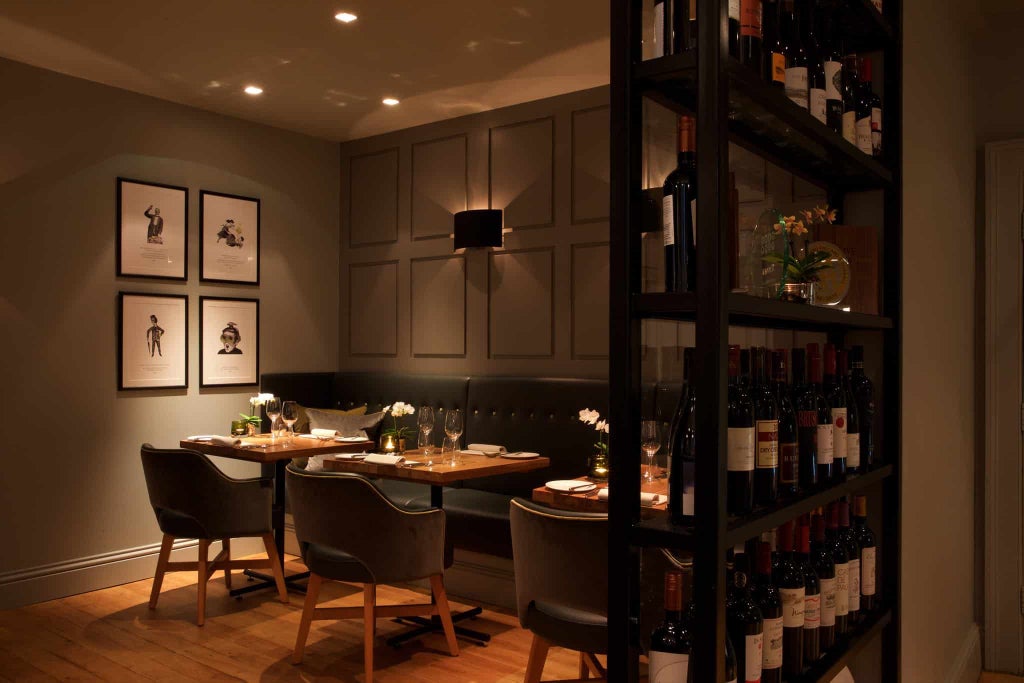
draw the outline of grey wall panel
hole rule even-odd
[[[414,357],[466,357],[466,258],[460,255],[412,259],[410,265],[410,312],[411,352]]]
[[[398,238],[399,177],[399,150],[394,148],[350,158],[350,179],[349,246],[353,247],[393,242]]]
[[[496,127],[490,130],[490,208],[504,209],[504,223],[506,227],[517,228],[548,227],[554,223],[554,118],[546,118]]]
[[[397,356],[398,349],[398,260],[376,263],[352,264],[349,269],[349,352],[353,355],[376,356]]]
[[[609,243],[572,245],[571,257],[572,357],[579,359],[608,359],[609,329],[609,274],[610,262]]]
[[[518,358],[549,357],[554,354],[554,248],[538,248],[525,250],[490,253],[488,277],[489,307],[489,355],[493,358]]]
[[[452,232],[453,214],[466,209],[468,204],[468,143],[467,136],[465,134],[412,144],[411,239],[447,238]]]
[[[610,123],[608,106],[572,112],[572,164],[571,173],[572,191],[571,206],[573,223],[582,223],[608,219],[609,213],[610,176],[609,171],[609,137]]]

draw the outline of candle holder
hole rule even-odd
[[[386,434],[382,436],[381,445],[381,450],[385,453],[395,453],[399,447],[399,440],[395,438],[395,435],[391,434]]]

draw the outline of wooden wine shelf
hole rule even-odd
[[[850,633],[840,639],[838,644],[812,666],[805,670],[803,674],[797,677],[787,677],[787,683],[829,683],[850,660],[854,657],[892,621],[892,610],[883,608],[872,613]]]
[[[799,329],[811,331],[823,331],[839,329],[884,330],[893,328],[893,321],[888,317],[844,311],[838,308],[797,304],[731,292],[728,297],[729,322],[734,325],[763,328]],[[696,293],[649,293],[634,295],[634,314],[641,318],[652,318],[685,321],[695,321],[697,300]]]

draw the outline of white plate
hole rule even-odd
[[[499,457],[510,459],[532,459],[540,457],[538,453],[528,452],[510,452],[508,453],[503,453],[499,454]]]
[[[353,454],[334,454],[335,459],[348,460],[362,460],[366,458],[368,454],[364,453],[357,453]]]
[[[346,437],[341,436],[337,437],[333,437],[336,442],[367,442],[370,440],[363,437]]]
[[[555,491],[569,493],[583,493],[592,491],[596,488],[596,484],[588,482],[583,482],[579,480],[554,480],[546,483],[545,486],[550,489]]]
[[[835,305],[840,303],[849,291],[851,280],[851,266],[842,249],[833,243],[823,241],[811,242],[807,247],[808,253],[819,251],[827,252],[830,256],[828,263],[830,267],[821,271],[815,293],[815,304],[820,305]]]

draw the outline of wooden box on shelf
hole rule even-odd
[[[850,283],[848,292],[838,306],[843,308],[848,307],[854,312],[878,315],[879,311],[879,254],[877,228],[868,226],[832,225],[815,225],[814,239],[833,243],[843,251],[850,265]]]

